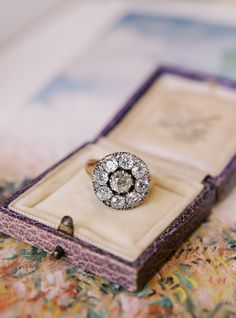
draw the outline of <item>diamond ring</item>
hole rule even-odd
[[[94,162],[96,165],[93,171],[92,180],[95,193],[98,199],[108,206],[118,210],[127,210],[139,206],[147,195],[150,187],[150,179],[151,181],[149,170],[145,162],[135,155],[127,152],[116,152],[106,156],[99,161]]]

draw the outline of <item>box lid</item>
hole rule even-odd
[[[233,173],[236,157],[236,139],[232,137],[234,133],[234,128],[236,121],[236,95],[235,91],[236,83],[233,81],[205,74],[201,74],[163,66],[155,71],[152,75],[131,98],[99,135],[98,139],[105,137],[121,144],[132,144],[134,149],[140,149],[142,153],[147,153],[148,156],[158,156],[168,168],[179,169],[180,173],[201,180],[207,175],[212,177],[218,191],[221,192],[228,182],[233,182]],[[143,135],[143,130],[150,130],[149,136]]]

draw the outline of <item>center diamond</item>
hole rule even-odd
[[[112,190],[118,193],[127,193],[133,184],[133,177],[127,172],[123,170],[120,170],[113,173],[110,178],[110,185]]]

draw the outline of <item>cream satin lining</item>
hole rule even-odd
[[[208,174],[216,175],[220,173],[231,157],[236,151],[236,138],[234,138],[234,128],[236,124],[236,112],[235,95],[230,91],[214,88],[207,84],[197,84],[191,81],[168,76],[158,81],[152,87],[122,121],[106,138],[102,139],[95,145],[88,145],[50,173],[33,187],[20,196],[11,204],[10,208],[32,219],[37,220],[54,228],[58,228],[61,218],[66,215],[70,215],[74,219],[75,231],[74,236],[130,261],[137,259],[150,243],[158,237],[193,201],[203,188],[202,181]],[[146,161],[151,171],[153,179],[153,187],[146,201],[138,208],[128,211],[119,211],[108,208],[97,199],[93,191],[91,181],[85,170],[86,162],[91,159],[98,159],[114,151],[129,151],[135,153]]]
[[[173,161],[177,164],[189,166],[194,170],[198,170],[210,175],[215,176],[221,172],[236,152],[236,140],[235,136],[236,118],[236,93],[232,90],[205,83],[200,83],[190,80],[182,79],[178,77],[168,75],[163,77],[153,85],[130,112],[126,115],[121,124],[116,127],[111,133],[108,138],[114,142],[129,145],[147,155]]]
[[[186,208],[203,188],[201,184],[193,180],[188,182],[182,180],[174,176],[169,176],[163,172],[158,167],[158,163],[148,162],[153,178],[153,187],[146,201],[138,208],[128,211],[117,211],[109,208],[102,204],[96,197],[93,191],[91,181],[86,172],[84,167],[88,158],[94,158],[97,154],[101,157],[108,153],[108,149],[97,145],[88,146],[72,158],[67,161],[32,188],[12,203],[11,208],[23,214],[55,228],[58,228],[61,218],[65,215],[69,215],[73,218],[75,226],[75,236],[131,261],[135,260],[142,252],[155,238],[159,234]],[[116,146],[113,151],[117,151]]]

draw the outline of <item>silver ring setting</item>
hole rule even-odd
[[[135,155],[127,152],[117,152],[108,155],[101,159],[97,164],[93,172],[93,188],[98,199],[111,208],[119,210],[126,210],[134,208],[140,205],[148,194],[151,179],[149,170],[145,162]]]

